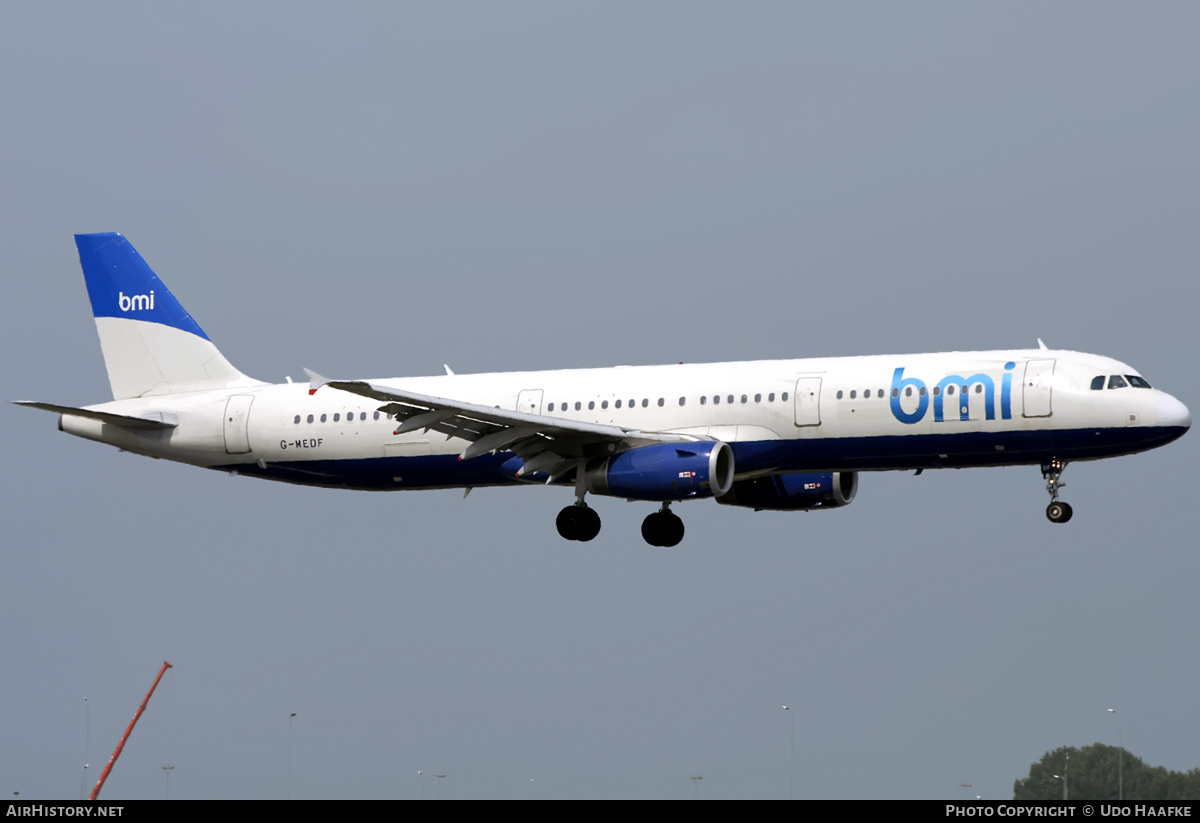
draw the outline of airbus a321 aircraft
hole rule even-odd
[[[1067,463],[1131,454],[1167,444],[1183,435],[1192,423],[1186,405],[1152,386],[1130,366],[1103,356],[1046,349],[963,352],[463,375],[371,380],[328,380],[310,371],[308,384],[266,384],[233,368],[123,235],[108,233],[75,236],[114,400],[81,408],[36,402],[20,404],[58,413],[60,430],[143,455],[286,482],[343,489],[390,490],[553,484],[574,488],[575,502],[559,512],[556,528],[566,540],[590,541],[600,532],[600,517],[584,502],[587,493],[661,504],[642,524],[642,536],[653,546],[675,546],[685,530],[671,503],[699,498],[760,510],[809,510],[842,507],[855,500],[860,472],[1010,465],[1040,465],[1050,499],[1046,517],[1058,524],[1071,519],[1072,507],[1059,500],[1060,478]]]

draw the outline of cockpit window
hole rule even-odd
[[[1114,389],[1127,387],[1127,384],[1123,378],[1119,375],[1113,375],[1109,377],[1108,386],[1109,389]]]
[[[1149,383],[1142,377],[1135,375],[1126,375],[1125,377],[1128,381],[1130,385],[1136,388],[1141,388],[1150,389],[1151,387]]]
[[[1100,375],[1093,378],[1090,386],[1091,390],[1100,390],[1104,389],[1106,379],[1106,375]]]

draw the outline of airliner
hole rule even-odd
[[[809,511],[846,506],[855,499],[862,472],[1015,465],[1039,466],[1051,500],[1045,513],[1053,524],[1070,521],[1073,508],[1060,500],[1061,476],[1068,463],[1143,452],[1180,438],[1192,424],[1188,408],[1122,362],[1097,355],[1048,348],[1039,339],[1037,349],[803,359],[481,374],[454,374],[398,379],[328,379],[306,369],[307,383],[269,384],[250,378],[231,365],[123,235],[113,233],[75,235],[114,400],[80,408],[28,400],[15,403],[59,414],[59,430],[141,455],[294,484],[357,490],[457,489],[528,484],[573,488],[575,500],[557,515],[557,531],[567,540],[590,541],[600,532],[600,517],[585,499],[588,494],[658,505],[643,521],[642,536],[651,546],[676,546],[685,529],[672,504],[711,497],[721,504],[763,510]]]

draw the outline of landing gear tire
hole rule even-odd
[[[667,510],[663,510],[653,513],[646,517],[641,528],[643,538],[650,545],[660,547],[674,547],[682,541],[685,530],[683,522],[678,516]]]
[[[1067,465],[1067,462],[1056,457],[1041,465],[1041,469],[1043,476],[1046,481],[1046,490],[1050,495],[1051,501],[1046,510],[1046,516],[1053,523],[1066,523],[1071,519],[1073,512],[1072,507],[1068,504],[1059,500],[1059,492],[1066,485],[1061,482],[1061,476]]]
[[[601,523],[599,515],[593,510],[582,504],[568,506],[561,510],[556,520],[556,526],[560,536],[568,540],[587,542],[595,538],[600,533]]]
[[[1065,523],[1069,521],[1073,514],[1072,507],[1066,503],[1057,501],[1050,503],[1046,510],[1046,515],[1049,520],[1054,523]]]

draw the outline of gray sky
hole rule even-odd
[[[484,371],[1034,346],[1035,341],[1122,358],[1195,410],[1200,203],[1200,11],[1194,3],[796,4],[16,3],[0,8],[0,232],[7,250],[0,320],[8,398],[82,404],[110,398],[72,233],[117,230],[127,235],[230,360],[249,375],[275,382],[309,367],[326,374],[375,377]],[[1064,476],[1075,520],[1052,527],[1037,468],[865,475],[853,507],[828,513],[755,513],[704,502],[678,506],[689,533],[676,550],[650,549],[637,532],[651,505],[596,498],[605,527],[590,545],[561,541],[552,523],[569,490],[519,489],[378,494],[301,489],[148,460],[56,433],[52,415],[4,405],[3,500],[7,529],[0,582],[0,793],[51,799],[77,798],[86,757],[89,790],[164,659],[174,663],[104,789],[106,799],[161,798],[169,762],[172,798],[273,798],[288,794],[290,711],[293,798],[688,797],[744,799],[788,796],[790,723],[794,723],[796,797],[907,798],[1005,797],[1047,749],[1118,740],[1148,763],[1182,771],[1200,766],[1194,501],[1197,435],[1152,453],[1071,467]]]

